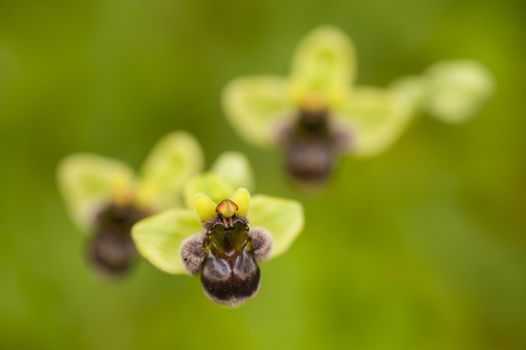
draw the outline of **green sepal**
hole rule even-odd
[[[201,148],[197,140],[191,135],[185,132],[178,131],[170,134],[162,138],[154,147],[148,156],[142,168],[140,181],[137,193],[138,201],[144,204],[152,207],[156,210],[166,209],[179,204],[181,192],[184,185],[191,177],[199,173],[203,166],[203,156]]]
[[[188,237],[195,234],[199,234],[201,230],[201,225],[195,213],[189,210],[181,209],[170,209],[159,214],[152,216],[141,221],[134,226],[132,230],[132,236],[139,253],[153,265],[161,270],[171,274],[187,274],[186,270],[181,260],[180,253],[183,241]]]
[[[245,155],[239,152],[223,152],[217,159],[210,170],[215,174],[221,177],[228,182],[235,188],[243,187],[252,190],[254,186],[253,171],[249,161]]]
[[[283,78],[274,76],[255,76],[251,77],[244,77],[238,78],[232,81],[224,88],[222,101],[226,116],[238,134],[248,142],[258,145],[265,146],[272,146],[276,145],[281,121],[284,119],[289,119],[294,117],[295,108],[291,97],[287,80]]]
[[[270,258],[281,255],[287,250],[302,231],[304,224],[304,214],[302,205],[298,202],[293,200],[279,198],[263,195],[254,195],[251,200],[251,205],[249,217],[251,227],[261,227],[267,230],[272,237],[273,243]]]
[[[413,115],[411,105],[405,100],[388,89],[384,89],[371,87],[357,87],[337,112],[336,112],[342,124],[339,126],[347,127],[350,135],[351,141],[349,152],[358,156],[373,156],[383,151],[391,145],[405,129]]]
[[[456,61],[448,61],[440,62],[430,67],[425,74],[425,78],[428,82],[428,91],[425,103],[425,107],[429,114],[436,118],[446,122],[453,123],[464,121],[476,114],[482,106],[493,94],[495,90],[495,82],[493,77],[489,70],[479,62],[468,60],[460,60]]]
[[[295,101],[301,105],[307,99],[314,95],[319,96],[326,100],[329,106],[334,106],[342,102],[349,92],[356,73],[356,57],[353,44],[348,36],[336,27],[328,26],[322,26],[313,30],[302,39],[295,52],[292,64],[292,71],[290,79],[291,88]]]

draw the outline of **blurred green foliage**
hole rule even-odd
[[[518,349],[526,349],[526,226],[523,219],[526,208],[526,121],[523,110],[525,11],[524,1],[383,0],[247,1],[104,0],[79,2],[63,1],[0,0],[0,213],[0,349],[172,349],[176,348],[255,349]],[[256,170],[258,192],[303,200],[307,217],[306,230],[287,254],[262,266],[263,282],[259,296],[237,310],[227,310],[206,300],[196,279],[166,275],[143,261],[126,281],[114,282],[96,279],[84,262],[85,237],[72,225],[58,194],[55,181],[56,164],[67,154],[87,150],[118,158],[138,166],[156,140],[173,129],[188,129],[202,141],[209,163],[225,149],[247,151]],[[219,102],[222,85],[240,74],[273,72],[285,74],[293,47],[308,30],[324,22],[341,27],[354,39],[358,51],[360,83],[385,85],[399,76],[418,73],[435,61],[452,58],[479,59],[495,74],[498,92],[480,114],[467,123],[453,126],[420,117],[391,149],[380,156],[366,160],[346,159],[325,191],[310,196],[294,190],[283,174],[280,153],[256,149],[239,140],[224,119]]]

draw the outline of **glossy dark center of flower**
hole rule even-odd
[[[96,218],[95,227],[95,234],[89,245],[89,256],[91,261],[99,271],[109,275],[119,275],[125,273],[129,268],[137,254],[131,235],[131,229],[134,224],[148,215],[149,213],[133,204],[120,205],[111,203],[100,211]]]
[[[249,227],[244,219],[236,216],[232,218],[224,218],[219,214],[216,222],[211,225],[208,236],[208,246],[211,252],[215,255],[223,258],[230,259],[240,254],[247,246],[249,242]]]

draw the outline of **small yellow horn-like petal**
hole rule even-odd
[[[194,205],[197,213],[201,221],[204,222],[208,220],[216,215],[216,204],[206,195],[202,193],[197,193],[194,197]]]
[[[244,188],[239,188],[234,194],[231,198],[232,201],[237,204],[238,208],[237,213],[240,216],[247,217],[250,205],[250,193]]]

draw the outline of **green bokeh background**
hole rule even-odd
[[[185,349],[210,347],[216,349],[400,349],[407,350],[526,349],[526,123],[524,101],[526,10],[523,1],[425,0],[212,1],[182,0],[14,1],[0,0],[0,345],[0,349]],[[187,129],[201,139],[209,164],[222,150],[241,150],[249,155],[256,170],[258,192],[297,198],[305,204],[307,227],[287,254],[262,266],[263,284],[258,296],[240,309],[231,310],[215,305],[204,297],[197,279],[165,275],[143,261],[126,280],[115,282],[98,279],[84,262],[85,237],[72,225],[55,187],[55,169],[62,156],[79,151],[92,151],[126,160],[137,167],[157,139],[173,129]],[[393,147],[380,156],[369,159],[345,159],[325,191],[309,195],[296,191],[282,173],[280,152],[258,149],[242,142],[223,118],[219,97],[223,84],[237,75],[264,73],[287,73],[293,47],[310,28],[325,23],[339,26],[354,39],[359,56],[359,83],[385,85],[401,75],[419,73],[433,62],[448,58],[475,58],[493,70],[499,87],[496,95],[476,118],[459,125],[447,125],[421,115]]]

